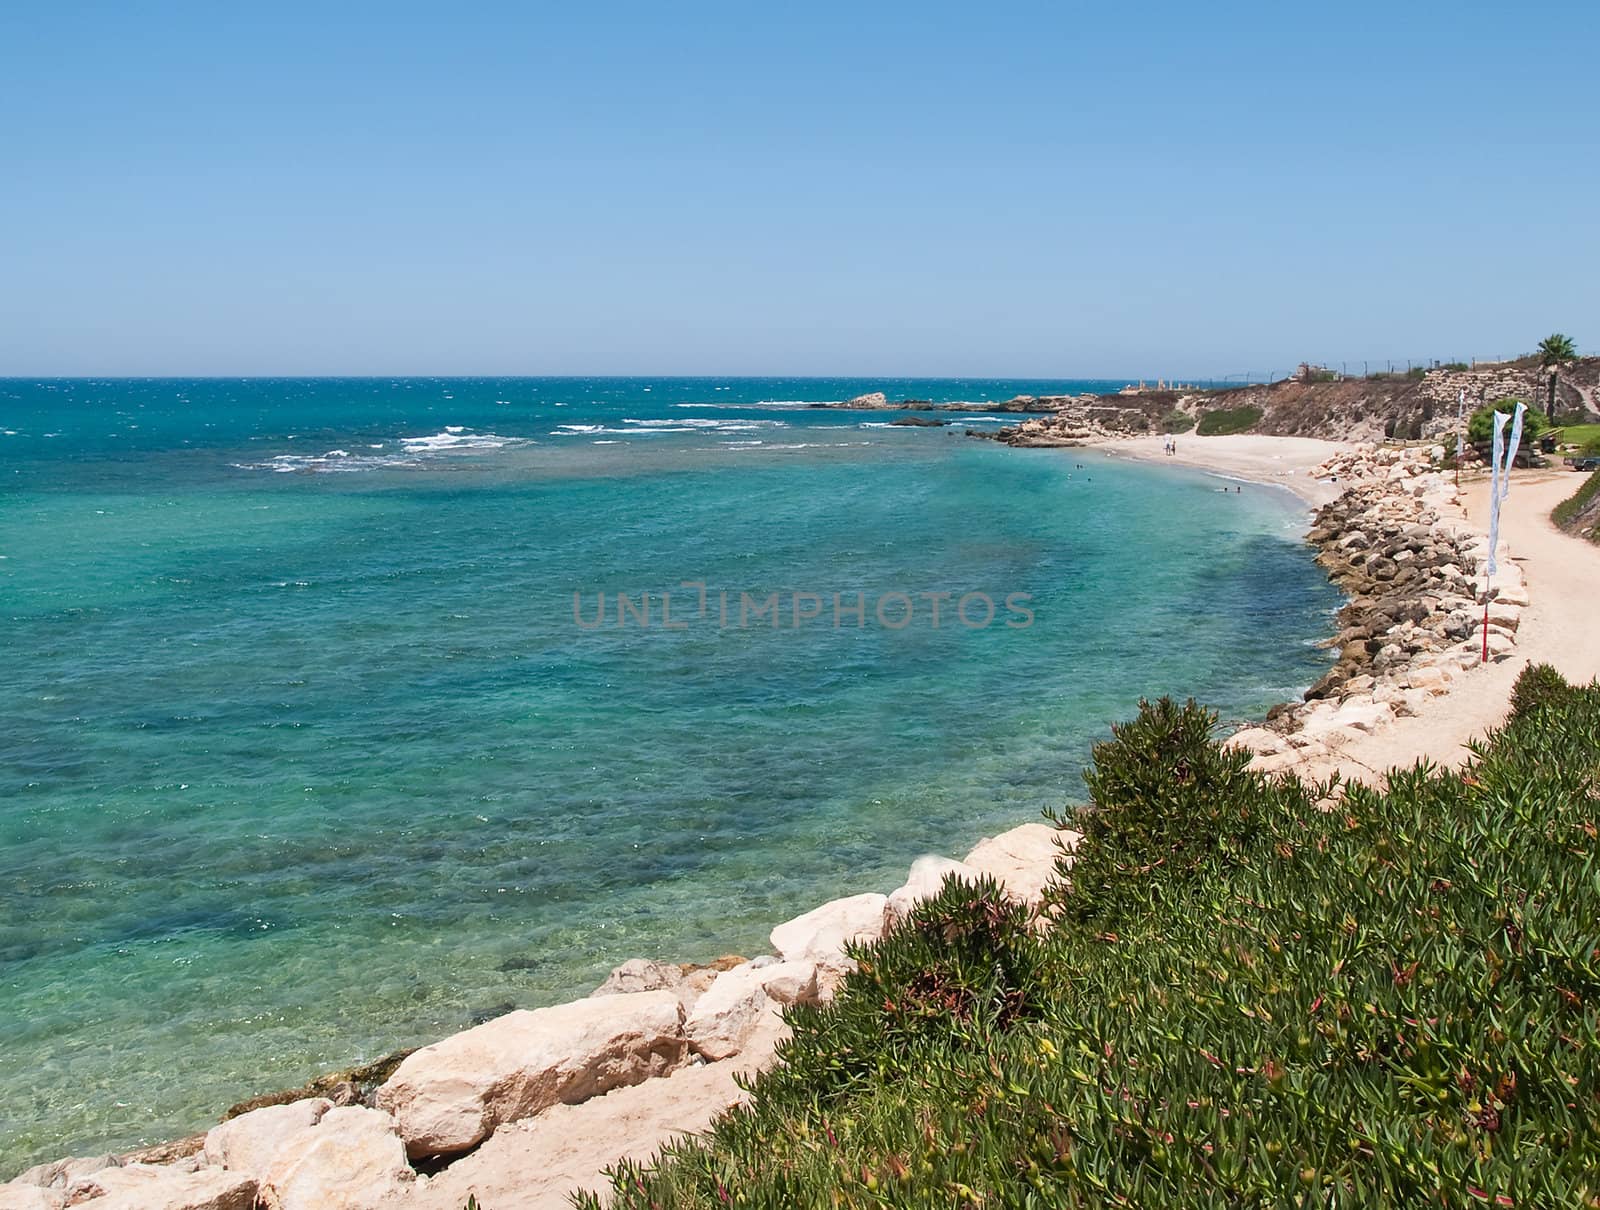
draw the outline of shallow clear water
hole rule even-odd
[[[1013,451],[945,429],[883,428],[887,415],[808,410],[793,401],[840,399],[884,384],[817,380],[0,381],[0,1176],[45,1156],[132,1145],[201,1129],[232,1101],[459,1029],[487,1008],[546,1004],[584,994],[617,962],[636,955],[691,959],[762,950],[770,926],[839,893],[892,888],[918,853],[951,853],[1079,794],[1087,747],[1144,695],[1195,694],[1233,718],[1256,714],[1317,678],[1334,595],[1297,536],[1304,510],[1282,493],[1073,451]],[[919,382],[885,385],[890,394],[974,402],[1085,384]],[[950,615],[967,592],[995,601],[995,621],[980,628]],[[780,624],[739,616],[740,594],[780,596]],[[795,594],[816,594],[821,615],[794,625]],[[834,624],[833,593],[867,608]],[[950,592],[936,629],[925,593]],[[661,592],[682,630],[660,626]]]

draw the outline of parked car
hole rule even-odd
[[[1564,459],[1566,465],[1577,471],[1589,471],[1600,470],[1600,455],[1587,455],[1583,456],[1569,457]]]

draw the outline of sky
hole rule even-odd
[[[1594,3],[1078,4],[433,3],[197,4],[0,0],[0,375],[511,374],[760,374],[1201,378],[1288,371],[1295,363],[1500,357],[1528,350],[1553,329],[1600,350],[1600,6]]]

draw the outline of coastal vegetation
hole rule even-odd
[[[1198,422],[1197,433],[1201,436],[1229,435],[1249,431],[1260,421],[1263,414],[1260,408],[1253,406],[1214,409],[1204,413]]]
[[[1180,409],[1174,408],[1160,421],[1160,429],[1163,433],[1172,434],[1187,432],[1195,426],[1196,422],[1195,417]]]
[[[1574,494],[1555,508],[1552,513],[1552,519],[1558,527],[1594,542],[1600,543],[1600,470],[1590,473]]]
[[[1493,416],[1497,411],[1514,416],[1516,406],[1519,401],[1514,399],[1502,399],[1476,410],[1469,419],[1467,427],[1467,439],[1474,443],[1487,443],[1493,439]],[[1523,416],[1522,439],[1523,443],[1532,443],[1548,426],[1546,419],[1536,408],[1527,408]],[[1506,433],[1509,439],[1509,426]]]
[[[1600,878],[1600,683],[1576,688],[1542,665],[1518,679],[1511,718],[1455,773],[1422,763],[1391,775],[1386,791],[1264,775],[1215,739],[1216,716],[1191,702],[1142,703],[1137,717],[1094,748],[1090,806],[1062,816],[1085,833],[1067,887],[1046,900],[1044,930],[990,885],[948,885],[876,945],[855,950],[859,965],[830,1005],[792,1008],[783,1065],[756,1080],[749,1105],[725,1115],[708,1135],[673,1144],[649,1167],[626,1161],[612,1171],[616,1207],[1141,1206],[1591,1206],[1600,1204]]]

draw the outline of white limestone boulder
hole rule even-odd
[[[787,962],[808,962],[841,969],[850,969],[853,965],[844,956],[845,945],[854,942],[866,944],[878,940],[883,932],[883,919],[887,896],[875,893],[866,893],[829,902],[772,930],[770,940],[775,950]]]
[[[963,862],[934,855],[926,855],[916,859],[911,866],[906,883],[888,896],[884,911],[884,927],[886,932],[906,919],[917,904],[937,896],[941,891],[947,878],[953,877],[967,884],[974,884],[982,878],[982,872]]]
[[[32,1186],[63,1191],[78,1179],[121,1165],[122,1161],[118,1156],[107,1154],[93,1157],[67,1157],[33,1166],[16,1176],[4,1189],[11,1185]]]
[[[1077,831],[1030,823],[981,841],[966,857],[965,864],[999,882],[1008,893],[1028,906],[1037,906],[1042,899],[1046,888],[1056,880],[1056,860],[1065,853],[1070,855],[1082,837]]]
[[[765,964],[747,963],[722,972],[694,1006],[685,1023],[685,1032],[693,1051],[709,1061],[720,1061],[741,1052],[766,1015],[779,1012],[784,1004],[815,1001],[819,996],[817,966],[810,962],[779,962]]]
[[[416,1176],[407,1162],[405,1147],[397,1131],[397,1122],[387,1113],[356,1105],[327,1110],[315,1126],[299,1130],[281,1147],[260,1181],[259,1198],[264,1210],[366,1210],[403,1193]]]
[[[412,1053],[377,1092],[377,1107],[394,1115],[408,1154],[413,1157],[449,1155],[473,1148],[501,1124],[523,1118],[557,1103],[577,1103],[616,1087],[638,1083],[680,1067],[687,1056],[683,1007],[674,991],[664,990],[599,997],[532,1011],[518,1010]]]
[[[0,1210],[61,1210],[65,1205],[64,1193],[59,1190],[29,1183],[10,1182],[0,1185]]]
[[[595,997],[679,988],[684,985],[684,975],[676,964],[638,958],[633,958],[613,969],[605,981],[591,994]]]
[[[1393,713],[1387,705],[1362,696],[1353,696],[1344,701],[1329,719],[1329,725],[1336,729],[1349,729],[1370,733],[1392,721]]]
[[[1264,727],[1243,728],[1226,739],[1225,747],[1245,750],[1260,755],[1270,755],[1284,751],[1285,741],[1281,735]]]
[[[89,1204],[95,1210],[254,1210],[259,1185],[253,1176],[212,1167],[186,1172],[164,1166],[137,1163],[105,1170],[77,1180],[67,1189],[65,1205]]]
[[[209,1164],[261,1177],[277,1154],[292,1137],[315,1126],[334,1105],[330,1099],[318,1097],[257,1109],[224,1122],[207,1133],[203,1151],[205,1161]]]

